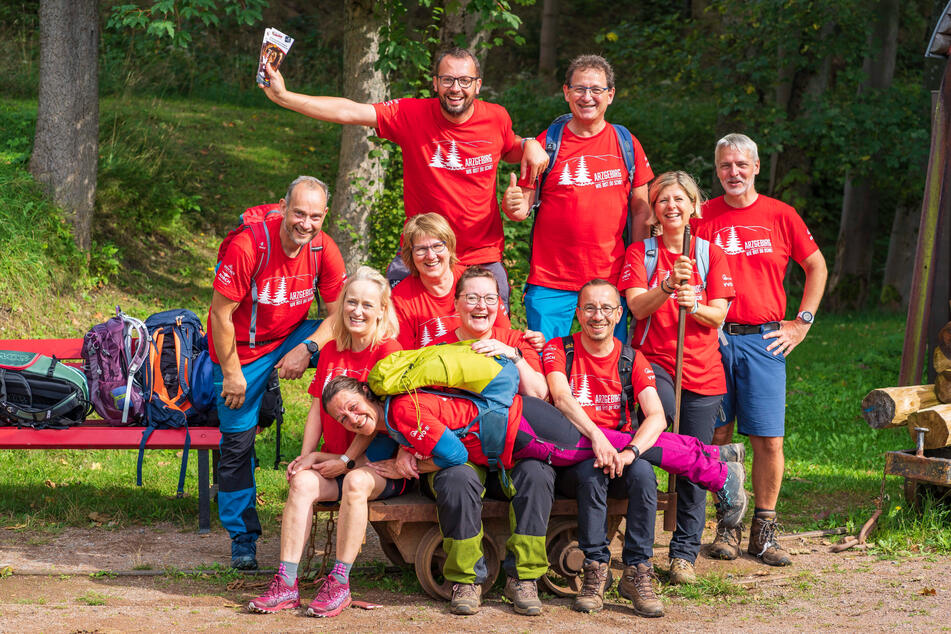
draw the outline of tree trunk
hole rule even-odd
[[[484,67],[487,50],[482,45],[487,42],[490,34],[487,30],[479,29],[480,17],[477,12],[467,10],[471,0],[447,0],[443,3],[446,8],[441,21],[439,31],[440,48],[445,48],[453,46],[460,46],[472,52]],[[455,10],[448,10],[451,6]]]
[[[907,309],[916,247],[921,209],[919,204],[901,204],[896,210],[891,230],[880,299],[883,305],[906,311]],[[923,172],[927,166],[921,166]]]
[[[383,149],[369,139],[374,133],[373,129],[346,124],[342,132],[338,172],[331,207],[332,219],[330,233],[340,248],[348,271],[352,272],[368,260],[369,215],[373,208],[373,204],[383,190],[385,156],[370,158],[370,151]],[[348,0],[345,9],[346,15],[343,57],[343,96],[358,102],[371,103],[382,101],[386,98],[386,88],[382,73],[373,67],[379,56],[379,32],[382,21],[380,14],[374,10],[375,3],[370,0]]]
[[[40,38],[40,71],[37,118],[34,147],[30,162],[30,170],[36,180],[44,185],[54,202],[63,207],[72,226],[77,245],[87,251],[91,243],[91,224],[95,201],[98,155],[98,48],[99,40],[98,3],[94,0],[41,0],[39,10]]]
[[[556,87],[559,81],[556,76],[557,54],[557,32],[558,10],[558,0],[544,0],[540,33],[540,39],[538,73],[539,78],[551,87]]]
[[[904,426],[909,416],[920,409],[930,407],[938,404],[938,399],[935,393],[934,385],[928,385],[880,388],[869,392],[861,402],[863,416],[871,429],[881,429]]]
[[[837,242],[835,263],[831,276],[827,295],[830,308],[834,310],[852,310],[860,308],[866,301],[871,280],[872,259],[879,200],[881,195],[876,186],[867,176],[848,176],[845,184],[839,234]],[[869,35],[863,69],[866,79],[859,89],[859,97],[869,91],[879,91],[887,89],[892,83],[896,61],[899,9],[899,0],[881,0],[877,3],[875,24]]]

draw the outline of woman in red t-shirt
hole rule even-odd
[[[395,339],[398,329],[388,282],[371,267],[360,267],[343,288],[332,333],[334,338],[320,352],[316,373],[308,391],[313,397],[305,426],[301,452],[287,467],[289,489],[282,520],[280,567],[266,594],[251,601],[249,610],[259,612],[272,612],[299,606],[296,571],[309,531],[314,502],[342,501],[338,524],[336,557],[338,565],[311,604],[309,612],[319,616],[333,616],[349,604],[349,568],[358,553],[365,527],[367,501],[389,497],[406,491],[410,481],[382,477],[368,465],[367,451],[373,438],[365,435],[356,436],[328,414],[320,399],[323,386],[334,377],[344,375],[363,381],[378,360],[401,348]],[[390,458],[393,447],[390,443],[388,455],[384,449],[375,460]]]
[[[668,420],[674,417],[674,388],[672,379],[675,369],[679,308],[687,308],[687,317],[683,353],[683,374],[679,433],[696,437],[706,445],[712,441],[715,419],[726,385],[717,340],[717,329],[725,317],[729,301],[735,295],[725,255],[719,247],[710,244],[706,278],[702,280],[697,265],[697,239],[692,237],[688,256],[683,255],[684,229],[691,217],[700,215],[702,196],[694,180],[683,171],[663,173],[651,183],[649,194],[653,240],[634,243],[627,250],[619,285],[637,322],[631,342],[651,363]],[[670,545],[671,578],[676,584],[694,580],[693,564],[698,554],[705,520],[705,491],[680,477],[678,483],[677,527]],[[649,280],[644,256],[652,249],[655,269]]]

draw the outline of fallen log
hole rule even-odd
[[[913,441],[917,441],[916,427],[927,428],[924,439],[924,449],[936,449],[951,445],[951,404],[940,404],[935,406],[922,409],[908,417],[908,430]]]
[[[872,429],[882,429],[902,426],[906,424],[909,415],[921,409],[940,404],[935,394],[934,385],[919,385],[913,386],[879,388],[868,393],[862,402],[862,415]]]
[[[933,358],[933,365],[936,373],[942,373],[951,370],[951,355],[945,354],[941,347],[935,347]]]
[[[951,403],[951,371],[945,371],[936,375],[935,388],[935,392],[937,399],[943,403]]]

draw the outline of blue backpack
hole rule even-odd
[[[146,443],[155,429],[185,428],[186,432],[177,496],[182,498],[190,441],[187,424],[205,423],[216,419],[214,387],[207,341],[200,319],[190,310],[176,309],[153,314],[144,322],[150,338],[148,357],[139,374],[144,393],[146,426],[140,443],[137,465],[137,485],[142,487],[142,465]]]
[[[531,210],[536,213],[541,204],[541,193],[544,182],[553,169],[559,152],[565,127],[572,117],[572,113],[566,113],[556,118],[549,126],[546,132],[545,149],[550,160],[544,172],[540,175],[536,190],[536,198]],[[611,124],[617,136],[623,159],[628,173],[627,180],[632,189],[636,168],[632,133],[625,127],[618,124]],[[626,232],[625,245],[630,244],[630,236],[634,236],[631,215],[629,212]],[[529,236],[531,246],[533,236]]]
[[[695,258],[697,265],[697,271],[701,280],[701,285],[704,289],[709,271],[710,255],[710,242],[701,238],[695,238]],[[644,241],[645,245],[644,263],[647,283],[649,284],[656,271],[658,259],[658,237],[652,236]],[[647,316],[643,334],[640,341],[636,344],[639,348],[646,340],[650,326],[651,316]],[[632,340],[637,321],[632,318],[628,339]]]

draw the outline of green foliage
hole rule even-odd
[[[368,265],[384,273],[392,258],[397,254],[399,247],[399,240],[405,216],[403,200],[403,168],[402,155],[395,143],[384,141],[389,157],[386,167],[384,187],[378,199],[374,201],[372,212],[369,217],[370,233]]]
[[[262,9],[268,5],[268,0],[224,0],[220,3],[216,0],[159,0],[144,8],[134,4],[122,4],[113,6],[106,27],[128,35],[132,32],[142,32],[160,41],[167,41],[172,49],[185,49],[192,43],[195,33],[211,27],[217,27],[221,25],[219,14],[222,10],[226,16],[231,16],[238,25],[252,25],[262,20]]]

